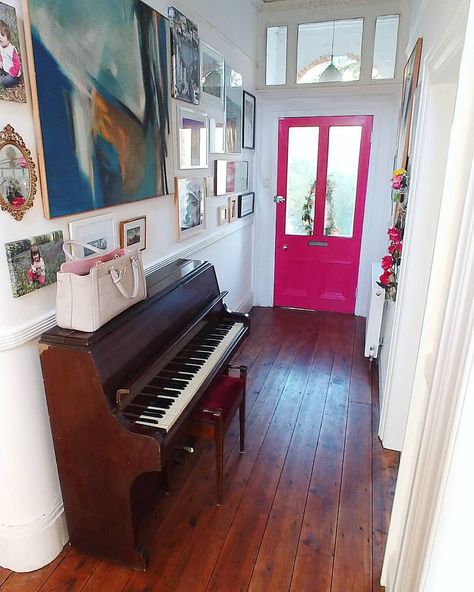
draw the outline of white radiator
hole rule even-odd
[[[366,327],[365,350],[364,355],[370,359],[377,358],[380,343],[381,329],[385,298],[385,290],[376,283],[383,272],[380,263],[372,263],[371,287],[370,304],[366,322]]]

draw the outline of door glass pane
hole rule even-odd
[[[330,128],[329,139],[328,161],[324,233],[327,236],[352,237],[355,208],[361,138],[362,126],[335,126]]]
[[[313,235],[314,221],[315,193],[318,151],[319,127],[294,127],[289,129],[288,150],[288,160],[285,233],[291,235]]]
[[[267,27],[266,52],[266,85],[275,85],[286,84],[286,69],[287,47],[287,26]]]
[[[389,15],[376,18],[374,56],[372,74],[372,79],[390,79],[394,78],[397,49],[397,43],[399,23],[399,15]]]
[[[347,81],[359,80],[360,76],[363,23],[363,18],[301,24],[298,28],[297,71],[297,84],[309,83]]]

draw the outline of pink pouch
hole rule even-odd
[[[61,265],[61,271],[64,271],[68,273],[74,273],[77,275],[87,275],[91,269],[91,268],[111,260],[124,255],[128,255],[129,251],[126,249],[116,249],[108,252],[88,244],[73,240],[66,240],[63,244],[63,251],[69,261],[67,261]],[[84,249],[88,249],[98,255],[95,257],[87,257],[83,259],[79,259],[75,257],[71,248],[73,244]]]

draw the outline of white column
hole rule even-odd
[[[0,566],[16,571],[30,571],[44,566],[56,557],[67,540],[66,529],[45,397],[43,392],[39,358],[35,341],[0,352],[0,374],[1,378],[0,401],[0,473],[1,477],[0,492]]]

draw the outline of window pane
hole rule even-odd
[[[389,79],[394,78],[396,61],[398,32],[399,24],[399,15],[380,16],[376,20],[375,36],[374,57],[372,72],[372,79]]]
[[[357,185],[362,126],[335,126],[330,128],[329,141],[327,180],[325,211],[325,236],[352,237]]]
[[[360,76],[363,23],[363,18],[358,19],[342,20],[303,24],[298,26],[297,80],[299,84],[322,82],[348,81],[359,80]]]
[[[285,233],[291,235],[313,235],[314,221],[315,191],[318,151],[319,127],[294,127],[289,129],[288,152],[287,190],[286,201],[286,216]]]
[[[266,57],[266,85],[273,85],[286,84],[286,67],[287,45],[287,26],[281,26],[277,27],[271,27],[267,28]]]

